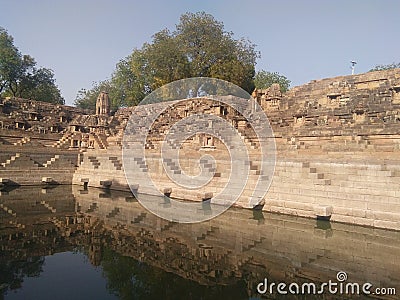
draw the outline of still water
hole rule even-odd
[[[358,295],[338,293],[333,294],[326,290],[320,295],[296,295],[290,292],[284,296],[275,289],[261,294],[257,287],[261,283],[282,283],[300,286],[304,283],[313,283],[318,287],[330,281],[338,282],[338,272],[347,276],[343,283],[371,284],[374,288],[394,288],[400,294],[400,232],[389,231],[335,223],[324,222],[247,210],[231,209],[213,220],[197,224],[181,224],[162,220],[147,211],[128,193],[91,189],[85,190],[77,186],[59,186],[47,189],[23,187],[11,190],[1,190],[0,198],[0,299],[276,299],[398,299],[399,295]]]

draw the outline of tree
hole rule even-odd
[[[117,106],[126,105],[136,105],[147,95],[158,88],[168,83],[181,79],[193,77],[212,77],[229,81],[241,87],[248,92],[253,92],[254,86],[255,63],[260,54],[255,50],[255,45],[244,39],[233,39],[233,32],[225,32],[223,23],[215,20],[213,16],[202,12],[197,13],[187,13],[181,16],[180,21],[173,32],[166,29],[160,31],[153,35],[151,43],[146,43],[139,49],[135,49],[132,54],[120,61],[110,79],[109,94],[112,100]],[[90,102],[89,98],[79,98],[74,103],[82,108],[81,104]],[[114,95],[117,99],[113,99]]]
[[[36,64],[35,60],[29,55],[23,55],[10,76],[8,80],[8,91],[14,96],[20,96],[25,87],[32,88],[35,86],[34,78],[33,74],[34,68]]]
[[[9,35],[4,28],[0,27],[0,93],[6,89],[10,82],[14,81],[19,75],[20,70],[22,62],[22,58],[17,48],[14,46],[13,37]]]
[[[48,102],[56,104],[64,104],[64,100],[60,92],[55,83],[54,74],[52,70],[45,68],[41,68],[39,69],[34,69],[31,75],[30,73],[28,79],[28,87],[24,89],[24,84],[25,83],[21,82],[20,87],[20,92],[19,96],[24,98],[36,99],[41,101]]]
[[[391,69],[400,68],[400,63],[394,63],[393,61],[393,63],[385,65],[377,65],[373,68],[369,70],[369,72],[376,71],[388,70]]]
[[[28,98],[48,102],[60,104],[64,104],[64,100],[59,89],[58,88],[55,83],[54,74],[52,70],[45,68],[36,68],[36,62],[30,55],[22,55],[14,44],[13,37],[9,35],[5,29],[0,27],[0,95]]]
[[[229,81],[243,88],[248,92],[252,92],[254,88],[253,78],[255,73],[255,64],[259,54],[255,49],[255,45],[249,41],[244,39],[237,40],[233,38],[233,32],[225,32],[223,23],[215,20],[213,16],[204,12],[197,13],[187,13],[181,16],[180,22],[176,27],[175,36],[185,55],[189,60],[191,72],[191,77],[210,77],[217,78]]]
[[[122,106],[138,104],[151,90],[148,76],[145,70],[146,65],[144,56],[142,51],[135,49],[131,55],[123,59],[118,63],[110,81],[110,87],[109,94],[114,109]]]
[[[270,72],[263,70],[259,71],[258,71],[256,75],[254,80],[255,86],[258,89],[264,89],[269,88],[272,84],[277,83],[279,84],[282,92],[286,92],[289,89],[291,81],[288,79],[283,75],[281,75],[277,72]]]
[[[144,71],[147,76],[148,85],[151,90],[154,90],[159,87],[170,82],[192,76],[188,59],[182,49],[182,45],[178,43],[177,39],[166,29],[156,33],[153,37],[153,44],[146,44],[142,47],[144,62]]]

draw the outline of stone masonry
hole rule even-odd
[[[268,117],[274,132],[277,155],[277,160],[271,186],[261,204],[262,210],[307,217],[323,217],[335,221],[400,230],[400,69],[396,69],[318,80],[293,88],[283,95],[276,84],[266,90],[257,90],[252,94]],[[57,106],[30,101],[28,107],[22,99],[1,99],[0,125],[1,161],[0,168],[3,184],[7,184],[7,180],[28,184],[30,180],[26,174],[22,174],[23,179],[17,176],[16,171],[31,170],[31,174],[40,174],[40,181],[45,177],[55,177],[56,171],[45,174],[52,167],[56,170],[69,169],[74,184],[115,189],[128,190],[121,152],[125,127],[131,116],[139,124],[151,113],[165,107],[165,103],[144,105],[141,109],[122,108],[114,113],[110,113],[108,95],[104,92],[99,96],[96,115],[65,106]],[[224,145],[225,127],[210,124],[218,138],[205,134],[194,135],[180,146],[171,141],[167,146],[170,151],[179,150],[179,161],[163,161],[160,154],[164,138],[173,125],[195,113],[213,114],[229,122],[248,148],[250,178],[236,206],[252,208],[249,203],[257,178],[264,175],[258,158],[260,145],[254,130],[235,110],[213,99],[195,98],[177,102],[169,102],[165,111],[152,125],[144,145],[146,160],[139,156],[132,159],[135,167],[131,172],[146,172],[156,181],[159,193],[168,193],[171,197],[201,202],[208,195],[217,195],[229,180],[228,175],[231,169],[228,149]],[[194,175],[201,169],[214,176],[207,185],[198,190],[189,192],[170,180],[168,173],[178,176],[180,171]],[[147,193],[146,182],[137,182],[136,187],[139,193]],[[209,161],[198,159],[204,154],[209,154],[217,160],[215,166]],[[68,182],[68,178],[55,180],[55,181]],[[243,100],[243,108],[248,106],[247,100]],[[72,165],[67,165],[66,158]],[[29,106],[36,108],[30,111]]]
[[[267,90],[257,90],[252,94],[267,115],[274,131],[277,154],[277,161],[271,186],[263,202],[263,210],[280,213],[309,217],[323,217],[335,221],[400,230],[400,69],[318,80],[292,89],[283,95],[275,85]],[[135,158],[136,168],[133,172],[148,172],[157,183],[160,193],[168,191],[172,197],[196,201],[201,200],[208,191],[215,195],[225,186],[230,168],[227,152],[223,145],[223,141],[209,136],[196,135],[181,145],[168,145],[172,148],[179,148],[180,154],[179,164],[184,172],[196,174],[199,170],[199,158],[205,151],[217,159],[214,178],[208,185],[199,190],[189,193],[171,181],[163,170],[160,152],[165,135],[173,124],[189,116],[193,112],[201,112],[219,116],[232,124],[247,146],[251,157],[250,180],[236,206],[251,208],[248,204],[257,176],[262,176],[257,157],[259,146],[253,129],[230,108],[210,99],[193,98],[179,104],[169,103],[169,107],[154,123],[148,135],[145,146],[146,162],[140,157]],[[132,113],[137,123],[164,104],[148,104],[139,110],[128,108],[118,110],[113,117],[118,120],[118,128],[107,139],[108,149],[90,149],[82,155],[81,163],[74,176],[73,183],[99,187],[106,186],[115,189],[128,189],[123,168],[121,155],[123,128]],[[166,165],[170,172],[178,172],[178,161],[167,161]],[[137,182],[138,193],[147,193],[146,182]]]

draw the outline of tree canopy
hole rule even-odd
[[[279,84],[282,92],[286,92],[289,89],[291,81],[284,76],[279,74],[278,72],[269,72],[262,70],[257,72],[255,76],[254,82],[257,89],[264,89],[269,88],[272,84],[277,83]]]
[[[391,69],[400,68],[400,63],[396,63],[392,62],[394,63],[383,65],[377,65],[373,68],[370,70],[369,71],[369,72],[376,71],[388,70]]]
[[[37,68],[35,60],[30,55],[22,55],[18,49],[14,44],[13,38],[4,28],[0,27],[0,96],[10,96],[26,98],[59,104],[64,104],[64,100],[59,89],[58,88],[55,83],[54,74],[52,70],[45,68]]]
[[[217,78],[232,82],[250,93],[254,90],[255,63],[260,54],[255,50],[255,45],[245,39],[235,39],[232,32],[227,32],[222,22],[216,21],[212,15],[203,12],[183,14],[173,33],[166,28],[154,34],[150,43],[146,43],[139,49],[134,49],[132,53],[117,64],[116,69],[109,80],[94,84],[91,90],[81,90],[78,94],[74,104],[80,107],[93,107],[95,100],[95,95],[103,88],[108,91],[114,109],[118,107],[136,105],[147,95],[158,88],[168,83],[181,79],[195,77],[208,77]]]

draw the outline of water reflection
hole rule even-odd
[[[345,270],[351,282],[368,282],[381,287],[396,287],[400,292],[400,232],[389,231],[264,213],[257,211],[231,209],[215,219],[197,224],[182,224],[165,221],[144,210],[131,194],[90,188],[86,190],[78,186],[59,186],[52,189],[22,188],[0,192],[0,240],[1,244],[0,267],[0,282],[1,294],[7,298],[11,291],[21,289],[29,277],[44,277],[46,260],[56,253],[80,253],[89,260],[88,265],[100,268],[106,281],[108,292],[122,299],[221,299],[247,299],[259,296],[256,287],[266,276],[270,282],[311,282],[320,283],[336,279],[337,272]],[[87,283],[87,289],[100,289],[98,284],[82,275],[77,266],[74,276]],[[344,298],[330,296],[326,295],[326,299]],[[314,299],[309,296],[298,299]]]

